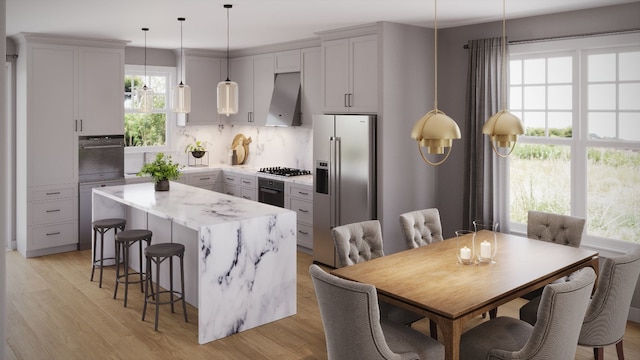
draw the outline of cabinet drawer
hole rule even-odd
[[[241,197],[248,200],[257,201],[257,190],[253,188],[240,187],[240,191],[241,195],[239,196]]]
[[[76,221],[66,223],[43,226],[30,227],[31,236],[29,236],[29,251],[34,250],[54,247],[73,244],[77,242],[78,227]]]
[[[223,180],[225,184],[228,184],[237,185],[239,182],[240,177],[238,175],[227,173],[229,172],[225,172],[223,176]]]
[[[47,201],[30,203],[31,214],[30,218],[30,225],[48,224],[75,220],[77,215],[76,206],[76,199],[72,198],[73,199],[66,199],[54,201]]]
[[[304,222],[308,224],[312,224],[313,222],[312,203],[307,201],[301,200],[294,198],[290,198],[290,209],[297,212],[297,220],[300,222]]]
[[[238,196],[239,194],[239,187],[236,185],[230,185],[227,183],[225,183],[224,186],[224,192],[222,193],[233,196]]]
[[[240,179],[240,185],[244,187],[255,188],[257,188],[256,177],[254,176],[241,176]]]
[[[193,186],[202,187],[202,185],[207,185],[214,184],[217,180],[218,176],[218,172],[213,173],[193,174],[191,176],[191,185]],[[209,188],[211,188],[210,185]]]
[[[69,186],[67,187],[59,187],[55,188],[39,189],[31,190],[29,194],[30,194],[28,201],[33,201],[48,200],[64,198],[76,197],[78,193],[78,189],[77,186]]]
[[[313,249],[313,233],[312,226],[298,222],[297,225],[297,245],[305,247],[309,249]]]
[[[292,197],[293,197],[306,200],[311,201],[313,200],[313,196],[312,189],[310,186],[306,186],[302,185],[292,184],[293,185],[289,185],[289,191],[288,195]]]

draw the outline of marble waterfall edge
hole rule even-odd
[[[207,226],[200,228],[199,271],[199,343],[204,343],[221,338],[270,322],[296,314],[296,217],[294,212],[284,212],[271,215]]]

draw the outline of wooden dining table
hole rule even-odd
[[[593,267],[598,273],[598,252],[502,233],[495,233],[497,249],[494,263],[486,263],[465,265],[459,263],[457,258],[458,242],[456,237],[417,248],[403,251],[332,271],[334,275],[350,280],[375,285],[380,299],[420,314],[434,321],[443,334],[439,339],[445,347],[445,359],[450,360],[459,360],[460,337],[466,321],[541,287],[584,267]],[[494,233],[482,230],[478,235],[486,236]]]

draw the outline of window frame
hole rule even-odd
[[[573,95],[572,138],[567,138],[520,136],[517,142],[531,144],[569,145],[571,153],[571,198],[570,203],[571,215],[587,218],[587,168],[588,164],[587,153],[589,147],[640,150],[640,141],[601,139],[589,139],[587,117],[587,83],[587,55],[602,52],[618,51],[632,47],[640,47],[640,34],[636,33],[589,37],[533,43],[514,44],[510,46],[510,59],[533,58],[543,56],[547,58],[571,53],[573,57],[572,63],[573,81]],[[585,227],[582,244],[589,247],[616,252],[630,248],[633,244],[632,242],[589,234]],[[512,233],[526,234],[527,224],[511,222],[509,218],[509,228]],[[510,209],[509,196],[509,181],[507,180],[504,187],[506,195],[500,194],[504,198],[501,202],[506,209]],[[509,161],[502,161],[497,164],[502,173],[509,174]]]
[[[176,114],[171,111],[170,100],[171,102],[171,89],[176,85],[176,68],[169,66],[153,66],[147,65],[146,70],[147,76],[152,75],[168,76],[166,98],[165,103],[166,107],[164,110],[158,109],[154,109],[154,113],[166,113],[166,142],[164,146],[131,146],[125,147],[125,154],[136,154],[150,152],[167,152],[172,151],[173,138],[177,128],[176,121]],[[125,64],[125,77],[129,75],[134,75],[143,76],[145,72],[145,66],[141,65]],[[124,108],[125,115],[131,113],[141,113],[135,109],[130,109]],[[124,91],[123,93],[123,108],[124,106]],[[121,120],[124,122],[124,118]]]

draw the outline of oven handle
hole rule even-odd
[[[268,193],[273,194],[277,194],[281,193],[281,191],[269,189],[270,188],[259,188],[259,191]]]
[[[102,145],[84,146],[83,144],[82,148],[85,149],[97,149],[116,148],[123,148],[123,146],[121,145]]]

